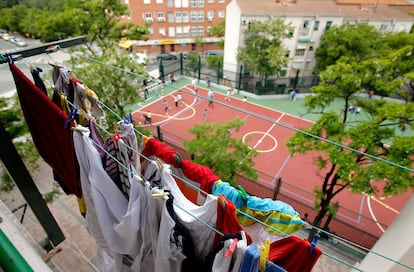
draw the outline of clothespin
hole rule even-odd
[[[111,135],[112,139],[117,143],[121,138],[120,134],[117,129],[115,132],[115,135]]]
[[[60,45],[52,45],[50,46],[45,49],[45,53],[49,54],[50,53],[56,52],[56,51],[60,50]]]
[[[268,258],[269,253],[270,249],[270,239],[266,237],[264,245],[260,247],[260,272],[265,272]]]
[[[157,198],[167,196],[169,195],[169,192],[164,192],[160,193],[155,193],[150,196],[153,198]]]
[[[314,251],[314,249],[320,237],[320,235],[319,234],[315,234],[313,238],[309,249],[312,254]]]
[[[72,127],[72,121],[74,121],[76,117],[78,111],[76,107],[73,107],[71,110],[65,123],[65,128],[68,128],[70,124]]]
[[[234,251],[237,246],[237,244],[239,240],[236,236],[234,239],[233,237],[233,241],[225,255],[225,258],[227,258],[231,257]]]
[[[248,194],[247,193],[241,185],[238,185],[239,190],[238,191],[239,195],[240,195],[244,202],[246,202],[248,198]]]
[[[225,209],[227,201],[225,196],[224,194],[220,194],[218,197],[218,201],[222,208]]]
[[[127,114],[125,118],[123,118],[123,122],[126,124],[128,124],[132,123],[131,118],[131,114]]]

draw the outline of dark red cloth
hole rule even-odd
[[[176,158],[180,158],[180,157],[176,151],[170,147],[164,144],[158,140],[154,138],[149,138],[145,143],[144,150],[143,148],[142,154],[146,157],[148,157],[152,155],[157,157],[162,160],[166,163],[171,165],[175,167],[175,168],[179,168],[178,162],[181,160]],[[142,160],[144,159],[146,158],[142,158]]]
[[[240,224],[237,218],[235,205],[230,201],[226,201],[226,204],[224,208],[221,205],[219,200],[217,211],[216,229],[225,234],[235,234],[245,229],[240,225]],[[220,234],[216,233],[213,243],[212,249],[215,249],[222,239],[223,238]],[[252,243],[252,239],[248,233],[246,233],[247,243],[248,245]]]
[[[188,179],[198,183],[200,184],[200,189],[208,193],[212,193],[212,188],[215,182],[219,180],[220,178],[214,174],[212,170],[208,167],[203,165],[196,164],[190,161],[185,160],[181,160],[181,168],[184,174]]]
[[[200,184],[200,189],[207,192],[207,193],[211,193],[214,182],[218,181],[220,178],[214,174],[210,168],[206,166],[193,163],[187,160],[182,160],[178,153],[172,148],[166,145],[155,138],[151,138],[146,141],[142,154],[146,157],[155,156],[159,158],[164,161],[164,162],[173,166],[176,168],[181,168],[185,176],[190,180],[196,182]]]
[[[50,100],[48,96],[35,86],[15,64],[11,64],[10,69],[13,75],[19,97],[20,104],[35,145],[42,158],[49,164],[71,192],[81,198],[81,188],[79,174],[79,167],[76,160],[71,129],[64,127],[68,116]]]
[[[287,237],[280,240],[275,241],[270,245],[270,249],[268,257],[268,260],[280,266],[290,272],[304,272],[311,271],[316,262],[322,253],[321,249],[315,246],[313,253],[310,252],[310,242],[307,240],[293,235]]]

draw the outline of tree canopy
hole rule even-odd
[[[320,84],[312,88],[312,95],[305,97],[305,105],[310,111],[322,113],[320,119],[303,133],[299,132],[287,141],[287,146],[292,154],[298,153],[317,152],[318,156],[315,162],[323,183],[315,189],[316,194],[315,205],[318,214],[312,223],[318,227],[326,214],[333,211],[332,201],[336,195],[347,188],[354,192],[389,196],[404,192],[414,187],[414,177],[412,173],[414,153],[414,137],[403,133],[409,129],[414,129],[414,103],[406,103],[412,95],[412,73],[408,67],[412,64],[412,46],[413,34],[402,33],[382,35],[381,33],[369,30],[371,39],[376,41],[381,40],[381,45],[374,45],[378,50],[363,49],[355,45],[349,47],[343,52],[344,56],[336,58],[332,53],[342,37],[352,36],[366,26],[355,25],[329,30],[330,35],[337,39],[328,40],[325,36],[324,41],[326,58],[322,55],[323,50],[319,51],[319,58],[328,60],[324,70],[320,72]],[[403,98],[399,101],[369,98],[367,94],[369,90],[374,90],[378,94]],[[326,111],[334,101],[340,101],[343,109],[339,112]],[[359,112],[367,117],[356,123],[350,123],[351,115]],[[349,110],[350,106],[360,108],[357,112]]]
[[[221,179],[234,185],[237,181],[238,174],[242,175],[253,180],[257,180],[258,176],[257,172],[253,169],[254,163],[253,158],[258,155],[256,150],[248,148],[250,147],[240,139],[232,137],[232,132],[239,130],[245,121],[236,118],[224,124],[217,124],[207,123],[197,124],[189,131],[196,136],[194,139],[184,142],[183,145],[189,153],[194,155],[194,162],[210,167]]]
[[[283,20],[279,18],[275,18],[263,22],[257,21],[249,23],[249,27],[244,33],[245,37],[244,42],[244,46],[238,47],[237,59],[245,64],[249,70],[257,74],[262,82],[269,76],[280,75],[282,71],[286,66],[288,58],[286,56],[287,49],[283,47],[283,40],[290,37],[290,32],[291,26],[284,24]]]

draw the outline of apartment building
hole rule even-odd
[[[297,76],[303,78],[311,75],[315,64],[315,50],[320,44],[321,38],[325,31],[332,26],[340,25],[346,22],[355,23],[366,23],[374,26],[381,30],[397,32],[404,31],[409,32],[413,25],[414,18],[399,10],[385,5],[363,4],[340,4],[334,1],[326,0],[233,0],[227,5],[223,72],[230,80],[235,80],[240,71],[240,64],[236,57],[238,47],[244,45],[244,32],[252,21],[264,21],[269,18],[278,17],[283,18],[286,23],[290,23],[294,28],[294,32],[291,38],[284,41],[289,62],[286,68],[286,76],[291,78]],[[299,86],[305,84],[299,81]]]
[[[127,41],[120,45],[126,48],[133,47],[137,51],[144,51],[147,53],[167,53],[171,52],[202,51],[219,49],[216,44],[222,37],[213,37],[210,33],[211,27],[216,25],[225,19],[226,13],[226,7],[230,0],[122,0],[129,8],[130,16],[123,18],[123,22],[131,22],[140,25],[150,23],[149,31],[150,32],[148,41]]]

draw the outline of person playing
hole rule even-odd
[[[145,115],[144,114],[145,121],[144,119],[144,124],[148,124],[152,125],[152,115],[150,111],[147,111]]]
[[[231,99],[230,98],[232,93],[232,89],[230,89],[232,88],[228,89],[226,93],[225,100],[230,101]]]
[[[211,82],[209,78],[207,77],[206,81],[207,87],[208,88],[210,88]]]
[[[196,91],[197,91],[197,86],[196,85],[197,79],[195,78],[193,78],[192,81],[193,90]]]
[[[243,103],[246,103],[247,101],[247,97],[245,95],[242,100]]]
[[[204,109],[203,116],[204,121],[206,122],[208,118],[208,113],[207,109]]]
[[[178,107],[178,95],[175,95],[174,98],[175,107]]]
[[[209,107],[214,108],[213,101],[214,103],[214,99],[213,96],[210,96],[208,100],[209,100],[208,108]]]
[[[165,111],[165,114],[168,115],[169,105],[166,99],[164,99],[163,103]]]

